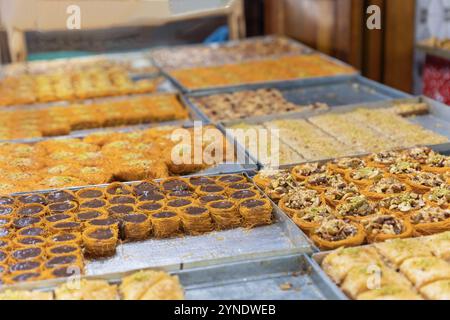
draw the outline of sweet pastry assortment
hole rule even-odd
[[[158,127],[127,132],[120,132],[104,131],[91,134],[81,139],[75,138],[51,139],[32,144],[8,143],[0,143],[0,194],[8,194],[18,192],[100,184],[115,181],[133,181],[151,178],[162,178],[171,175],[181,175],[196,172],[231,158],[234,153],[233,149],[218,129],[210,126],[204,126],[196,135],[193,128],[185,129],[174,127]],[[172,156],[172,149],[178,150],[179,158]],[[197,149],[202,152],[199,160],[195,159]],[[223,151],[223,159],[219,159],[217,150]],[[177,133],[176,137],[172,137],[173,133]]]
[[[62,284],[50,291],[39,291],[15,290],[7,289],[0,293],[0,300],[184,300],[184,292],[177,276],[172,276],[166,272],[149,270],[136,272],[121,279],[119,285],[111,284],[107,281],[103,280],[90,280],[82,279],[76,286],[70,282]]]
[[[262,170],[254,178],[255,183],[263,189],[279,206],[311,239],[318,247],[324,250],[333,249],[345,246],[356,246],[366,243],[376,243],[390,239],[429,235],[450,230],[450,182],[448,178],[450,171],[450,158],[423,147],[374,154],[360,158],[342,158],[326,163],[307,163],[296,166],[289,171]]]
[[[127,71],[121,67],[116,66],[108,67],[97,66],[95,67],[72,71],[62,71],[50,73],[31,75],[19,75],[6,77],[0,80],[0,106],[7,106],[60,101],[70,101],[101,97],[145,93],[156,91],[161,79],[144,79],[133,81],[129,76]]]
[[[400,114],[417,114],[417,108],[413,105],[399,105],[394,107],[385,109],[358,109],[353,111],[341,113],[325,113],[305,119],[289,119],[268,121],[260,124],[254,124],[240,123],[230,126],[230,129],[243,129],[247,132],[251,132],[255,129],[266,128],[274,138],[279,138],[280,151],[279,164],[292,164],[307,161],[335,158],[370,152],[380,152],[393,149],[412,147],[416,145],[448,143],[448,138],[428,130],[403,118]],[[253,139],[245,142],[248,150],[268,149],[261,154],[268,154],[269,157],[259,159],[262,164],[274,162],[270,158],[270,144],[263,141],[258,144],[258,140]],[[422,111],[424,104],[418,104]]]
[[[351,248],[341,248],[331,252],[323,259],[321,265],[324,270],[349,298],[360,300],[419,300],[423,299],[436,300],[450,300],[450,231],[434,235],[413,239],[395,239],[371,245]]]
[[[306,49],[294,42],[286,38],[270,36],[270,37],[259,38],[208,46],[190,46],[178,47],[174,50],[173,48],[167,48],[157,49],[152,52],[152,56],[156,63],[164,69],[176,69],[192,67],[212,66],[240,62],[250,60],[255,60],[263,58],[306,53]]]
[[[249,228],[272,223],[272,204],[242,175],[223,175],[218,177],[192,176],[188,178],[172,177],[156,182],[148,180],[129,185],[117,182],[101,187],[86,187],[75,191],[65,190],[54,191],[46,194],[37,193],[14,196],[5,196],[0,199],[0,250],[1,282],[5,284],[69,276],[73,267],[83,273],[84,257],[95,258],[114,256],[118,245],[123,242],[144,240],[150,238],[165,238],[184,235],[198,235],[213,231],[241,227]]]
[[[353,68],[338,64],[329,60],[318,54],[311,54],[309,55],[301,55],[285,56],[274,59],[254,60],[232,64],[227,64],[219,66],[199,67],[186,68],[168,71],[168,74],[176,80],[187,89],[204,89],[213,87],[239,85],[243,84],[273,81],[280,81],[297,79],[302,78],[309,78],[350,74],[356,72]]]
[[[230,93],[218,94],[195,98],[191,98],[196,105],[201,109],[208,118],[214,121],[227,120],[274,114],[278,114],[288,112],[297,112],[319,110],[327,110],[328,106],[320,103],[304,106],[297,105],[288,101],[283,97],[282,92],[276,89],[259,89],[257,90],[247,90]]]
[[[114,101],[92,102],[62,106],[53,106],[42,109],[6,110],[0,111],[0,140],[8,140],[43,137],[69,135],[72,131],[77,130],[129,125],[187,119],[189,118],[188,112],[174,94],[157,94],[149,96],[138,96]]]

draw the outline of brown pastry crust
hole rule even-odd
[[[123,233],[125,240],[142,240],[146,239],[150,235],[151,229],[151,221],[148,215],[140,213],[138,214],[128,214],[122,217],[122,227]]]
[[[177,213],[178,212],[167,210],[163,210],[156,213],[150,215],[151,222],[152,226],[153,235],[157,238],[166,238],[175,236],[180,233],[181,225],[181,220]]]
[[[70,213],[74,213],[78,210],[78,206],[77,202],[73,201],[64,201],[66,202],[61,202],[53,203],[48,205],[48,210],[50,214]]]
[[[243,224],[245,227],[252,228],[256,226],[263,225],[272,224],[272,212],[273,210],[271,202],[268,199],[262,198],[258,199],[250,199],[240,202],[239,207],[239,212],[243,219]]]
[[[138,202],[138,204],[136,206],[136,212],[141,213],[150,214],[148,215],[155,213],[164,209],[164,204],[162,203],[149,201],[145,201],[143,202]]]
[[[55,234],[48,237],[48,246],[56,245],[69,244],[73,244],[80,245],[82,244],[82,240],[81,233],[61,233],[59,234]]]
[[[366,236],[367,242],[372,243],[377,242],[381,242],[385,241],[389,239],[404,238],[408,238],[412,236],[413,232],[413,227],[409,220],[398,216],[390,215],[376,215],[367,219],[361,220],[361,223],[364,227],[366,231]],[[392,229],[387,232],[377,229],[376,232],[369,232],[371,225],[378,224],[382,224],[387,222]],[[400,227],[399,230],[395,230],[394,223]]]
[[[80,233],[82,229],[82,225],[80,222],[74,221],[61,221],[49,225],[48,227],[50,232],[54,234],[65,233]]]
[[[207,204],[206,206],[209,211],[212,218],[215,223],[219,229],[226,229],[240,227],[242,218],[239,213],[238,204],[233,201],[226,200],[224,201],[214,201]]]
[[[88,227],[83,231],[82,236],[85,252],[88,256],[95,257],[104,257],[111,256],[115,254],[118,241],[118,231],[113,228],[108,228]]]
[[[210,214],[207,208],[200,206],[192,205],[187,207],[186,207],[181,210],[180,216],[183,228],[184,231],[191,235],[196,235],[212,231],[214,228]]]
[[[317,232],[321,227],[314,229],[311,235],[311,239],[320,249],[325,250],[331,250],[343,247],[357,246],[363,244],[365,239],[365,234],[363,226],[357,223],[353,222],[345,222],[346,224],[351,226],[355,229],[355,233],[353,235],[341,240],[335,241],[327,240],[322,238]]]
[[[79,190],[75,193],[80,202],[92,199],[105,198],[106,198],[105,188],[84,188]]]

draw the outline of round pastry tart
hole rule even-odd
[[[328,172],[321,174],[313,175],[309,177],[305,180],[305,182],[308,188],[315,190],[319,192],[324,192],[327,188],[332,187],[339,184],[346,183],[342,175],[338,174],[335,173],[331,174]]]
[[[365,230],[366,234],[366,238],[369,243],[380,242],[390,239],[399,238],[408,238],[412,236],[413,232],[413,228],[410,222],[406,219],[392,215],[376,215],[367,219],[360,220]]]
[[[193,204],[193,201],[189,199],[179,198],[180,199],[169,200],[166,205],[166,206],[168,209],[169,210],[179,211],[183,209],[183,208]]]
[[[142,212],[146,214],[152,214],[163,209],[164,205],[162,203],[147,201],[143,201],[145,202],[140,202],[136,207],[136,211],[138,212]]]
[[[245,177],[242,175],[234,174],[230,174],[232,175],[223,175],[217,178],[217,183],[224,185],[228,185],[232,183],[242,183],[247,181],[246,177]]]
[[[368,166],[375,167],[383,169],[386,169],[397,161],[399,157],[398,153],[394,151],[388,151],[384,152],[376,153],[370,155],[366,157],[365,161],[366,161]]]
[[[47,212],[47,208],[44,206],[40,204],[29,204],[21,206],[17,210],[17,215],[23,217],[39,217],[44,216]]]
[[[23,228],[17,231],[17,235],[20,236],[45,236],[47,232],[45,228],[43,227],[26,227],[28,228]]]
[[[181,198],[183,198],[192,199],[197,197],[197,194],[191,191],[187,190],[181,190],[177,191],[172,191],[167,194],[167,198],[170,200]]]
[[[17,237],[12,240],[15,246],[20,247],[26,247],[30,246],[43,247],[46,245],[46,238],[45,238],[41,236],[21,236]]]
[[[32,217],[23,217],[15,219],[12,224],[16,229],[19,229],[34,226],[41,226],[44,222],[42,218],[38,217]]]
[[[413,162],[401,161],[397,161],[397,162],[388,167],[388,172],[393,175],[397,178],[401,180],[405,180],[408,179],[409,175],[413,174],[417,174],[421,169],[420,164]]]
[[[111,228],[106,228],[90,227],[83,231],[82,237],[85,250],[86,254],[93,257],[100,257],[111,256],[115,254],[118,241],[118,230]]]
[[[411,214],[409,218],[413,226],[415,236],[422,236],[434,234],[444,232],[450,230],[450,209],[445,209],[438,207],[424,207]]]
[[[128,214],[132,213],[136,211],[136,207],[133,205],[128,205],[123,204],[119,205],[114,205],[107,208],[107,211],[110,216],[114,217],[119,218],[127,214]]]
[[[232,183],[227,186],[226,191],[227,194],[231,194],[236,191],[245,190],[254,190],[255,188],[256,187],[252,184],[247,182],[240,182],[238,183]]]
[[[385,209],[392,213],[402,215],[409,214],[422,208],[425,206],[425,202],[423,199],[422,195],[412,192],[406,192],[401,194],[388,197],[381,200],[377,203],[380,207]]]
[[[450,184],[445,184],[440,187],[434,188],[431,189],[428,193],[424,195],[424,199],[427,204],[431,206],[439,206],[442,208],[446,209],[450,208]]]
[[[264,185],[262,182],[258,182],[257,175],[252,179],[258,186],[263,187],[266,193],[271,199],[275,201],[279,201],[282,197],[288,194],[294,190],[299,187],[299,183],[295,179],[289,172],[282,171],[277,173],[273,179],[267,178],[268,180],[267,186],[264,187]]]
[[[117,219],[110,217],[105,217],[107,218],[99,219],[94,219],[87,222],[86,225],[87,227],[102,228],[108,228],[114,230],[118,233],[119,227],[119,222]]]
[[[67,254],[81,256],[81,251],[79,246],[75,244],[61,244],[57,245],[54,245],[46,249],[47,256],[51,257],[61,255],[69,255]]]
[[[108,205],[107,201],[103,199],[90,199],[92,200],[87,200],[80,203],[80,207],[79,205],[80,210],[89,209],[99,209],[107,207]]]
[[[12,206],[8,205],[0,205],[0,217],[8,218],[12,218],[15,214],[16,209]]]
[[[132,196],[125,195],[127,196],[113,196],[108,198],[108,201],[110,205],[127,204],[134,204],[136,203],[136,199]]]
[[[11,260],[15,262],[18,262],[30,260],[38,260],[42,261],[44,258],[45,252],[43,248],[39,247],[24,247],[11,251],[10,256]]]
[[[73,192],[72,192],[68,190],[57,190],[59,191],[54,191],[47,194],[46,197],[48,203],[50,204],[54,203],[72,201],[76,201],[76,197]]]
[[[183,208],[180,215],[183,228],[188,234],[192,235],[196,235],[212,231],[213,229],[213,225],[208,209],[196,205],[193,205]]]
[[[206,206],[209,211],[212,218],[215,223],[219,229],[225,229],[234,228],[240,226],[241,222],[241,217],[239,213],[238,206],[235,202],[227,200],[222,201],[214,201],[207,204]]]
[[[321,196],[318,191],[314,190],[306,189],[297,189],[296,191],[291,193],[292,194],[287,195],[280,199],[279,203],[279,207],[287,214],[291,217],[299,213],[301,214],[302,210],[303,210],[309,207],[314,207],[319,206],[322,202]]]
[[[433,156],[435,154],[433,150],[427,147],[415,147],[408,149],[401,152],[400,159],[412,162],[416,162],[420,164],[425,164],[429,158]]]
[[[372,203],[369,200],[366,196],[362,195],[357,196],[349,197],[336,206],[336,215],[343,218],[347,218],[358,221],[359,220],[367,217],[371,215],[376,214],[376,206]]]
[[[329,187],[323,192],[322,196],[325,202],[329,205],[334,208],[341,202],[346,200],[347,198],[357,196],[361,194],[358,188],[355,184],[343,182]]]
[[[107,215],[106,211],[102,210],[98,210],[92,209],[94,210],[84,210],[77,213],[76,214],[76,220],[80,221],[81,222],[86,222],[94,219],[105,218],[107,217]]]
[[[76,194],[77,197],[80,201],[81,202],[92,199],[98,199],[105,198],[105,190],[102,188],[84,188],[77,191]]]
[[[146,239],[149,235],[151,230],[151,222],[148,215],[144,214],[127,214],[122,217],[122,227],[124,238],[127,240],[142,240]]]
[[[381,169],[374,167],[363,167],[358,169],[352,170],[348,170],[345,174],[345,178],[346,180],[355,184],[363,188],[368,186],[377,181],[383,177],[384,173]]]
[[[45,267],[49,269],[51,269],[66,266],[78,266],[81,271],[83,264],[82,260],[80,256],[76,254],[67,254],[65,255],[58,255],[51,257],[45,263]]]
[[[82,241],[80,233],[59,233],[61,234],[52,235],[52,236],[48,238],[48,243],[51,247],[53,245],[70,244],[74,244],[81,245]]]
[[[386,176],[374,182],[365,188],[362,192],[365,196],[371,200],[376,201],[380,200],[393,195],[400,194],[404,192],[410,192],[411,188],[408,184],[394,177]]]
[[[154,236],[157,238],[165,238],[177,235],[180,232],[181,222],[180,218],[176,212],[172,211],[163,211],[158,212],[151,215],[150,216]]]
[[[190,188],[189,184],[183,179],[174,177],[175,178],[169,178],[165,179],[160,183],[163,190],[164,191],[174,191],[185,190],[189,190]]]
[[[224,200],[228,199],[223,195],[217,194],[209,194],[211,195],[207,195],[201,196],[198,198],[198,200],[200,204],[205,205],[211,202],[216,201]]]
[[[434,173],[443,174],[450,172],[450,157],[448,156],[443,155],[439,154],[434,154],[430,156],[429,156],[425,162],[423,166],[423,170],[425,171]]]
[[[81,232],[82,228],[82,224],[81,223],[76,221],[64,220],[65,221],[60,221],[49,225],[49,231],[55,234],[62,233],[70,233],[74,232],[77,233]]]
[[[159,192],[160,190],[159,186],[156,184],[150,181],[143,181],[137,184],[132,187],[133,189],[134,194],[138,196],[144,195],[148,193],[150,193]]]
[[[212,194],[225,194],[225,187],[215,184],[210,184],[206,185],[202,185],[197,187],[196,189],[196,193],[200,196]]]
[[[367,166],[366,162],[361,158],[341,158],[327,164],[328,169],[336,174],[339,174],[344,175],[350,170],[354,170],[362,168]]]
[[[122,183],[116,182],[115,183],[111,183],[106,189],[106,195],[108,198],[112,196],[123,195],[131,195],[132,193],[132,188],[129,186]]]
[[[22,195],[17,197],[17,199],[18,203],[25,204],[38,204],[45,205],[47,204],[47,200],[46,199],[43,195],[35,194],[29,194],[27,195]]]
[[[217,182],[213,179],[208,177],[200,176],[195,176],[197,177],[192,177],[188,178],[188,182],[191,189],[194,190],[200,186],[211,185],[215,185],[216,183]]]
[[[325,173],[327,169],[327,165],[324,163],[315,162],[313,163],[307,163],[295,166],[292,170],[291,172],[294,177],[299,181],[304,181],[309,177],[316,174],[321,174]]]
[[[240,190],[238,191],[234,191],[234,192],[230,194],[230,199],[234,201],[239,202],[249,199],[253,199],[260,198],[260,195],[258,191],[256,190]]]
[[[74,201],[64,201],[66,202],[62,202],[52,203],[48,205],[48,210],[50,214],[56,214],[67,213],[65,214],[76,212],[78,208],[78,204]]]
[[[404,182],[411,186],[413,192],[420,194],[428,193],[432,188],[439,187],[445,184],[445,179],[442,175],[434,173],[426,172],[420,172],[410,175],[408,175]]]
[[[253,180],[257,186],[263,189],[269,188],[272,182],[272,181],[279,180],[269,189],[274,189],[276,185],[289,187],[290,184],[293,184],[292,188],[296,186],[295,178],[288,172],[284,170],[263,169],[256,174],[253,178]]]
[[[318,206],[314,206],[306,208],[295,214],[292,218],[296,225],[301,229],[307,234],[311,234],[312,231],[317,228],[320,227],[323,221],[335,218],[335,214],[333,210],[329,206],[325,205],[320,205]]]
[[[271,202],[268,199],[262,198],[258,199],[249,199],[242,201],[239,205],[239,212],[243,220],[244,226],[252,228],[252,227],[262,225],[270,224],[272,221],[272,212],[273,210]]]
[[[165,201],[165,197],[163,193],[157,192],[148,192],[150,193],[141,194],[143,195],[139,196],[138,201],[146,201],[159,202],[163,203]]]
[[[341,247],[358,246],[364,243],[365,236],[364,228],[360,224],[353,222],[349,222],[339,219],[330,219],[328,220],[324,220],[320,226],[311,232],[311,239],[321,250],[332,250]]]

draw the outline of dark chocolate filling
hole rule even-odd
[[[102,215],[102,213],[98,211],[92,210],[90,211],[82,212],[77,214],[78,219],[82,221],[85,221],[97,218]]]
[[[135,223],[141,223],[145,221],[146,221],[147,217],[145,214],[130,214],[123,217],[123,221]]]
[[[48,216],[45,219],[49,222],[54,223],[52,222],[56,222],[70,218],[71,216],[67,214],[56,214]]]
[[[80,205],[80,208],[100,208],[106,206],[106,201],[101,199],[94,199],[92,200],[91,200],[84,202]]]
[[[141,201],[159,201],[164,199],[165,198],[163,194],[159,193],[145,193],[145,194],[140,195],[138,200]]]
[[[9,206],[0,206],[0,216],[8,215],[12,213],[14,210],[14,208]]]
[[[162,208],[162,205],[159,203],[145,203],[138,206],[139,211],[140,210],[144,210],[153,211],[158,210]]]
[[[51,253],[56,254],[68,254],[73,252],[77,250],[77,247],[70,245],[62,245],[55,247],[51,249]]]
[[[19,235],[24,236],[41,236],[45,231],[43,228],[39,227],[29,227],[31,228],[21,229],[18,233]]]
[[[56,277],[69,277],[75,274],[74,273],[74,272],[69,270],[70,267],[61,267],[57,268],[56,267],[53,271],[52,269],[52,274]]]
[[[115,224],[117,224],[117,220],[113,218],[106,218],[102,219],[95,219],[90,221],[91,224],[95,226],[111,226]]]
[[[0,198],[0,205],[13,205],[14,203],[14,199],[12,197],[2,196]]]
[[[0,237],[5,237],[9,235],[10,233],[10,231],[6,228],[0,228]]]
[[[174,191],[169,194],[169,196],[173,197],[177,197],[181,198],[186,197],[193,197],[194,195],[194,193],[190,191],[185,190],[181,190],[179,191]]]
[[[110,199],[109,198],[109,203],[112,204],[133,204],[135,203],[135,199],[133,197],[129,196],[115,196]]]
[[[39,244],[44,242],[44,240],[40,238],[34,237],[25,237],[20,240],[21,245],[22,244],[29,245],[34,245]]]
[[[102,191],[93,189],[86,189],[78,192],[78,196],[81,198],[88,199],[92,199],[102,197],[103,195]]]
[[[32,216],[38,214],[43,211],[43,209],[40,205],[34,204],[36,205],[30,204],[32,205],[27,205],[19,209],[18,214],[24,216]]]
[[[29,248],[17,250],[12,253],[12,256],[17,260],[24,260],[33,259],[37,257],[42,253],[42,249],[37,247],[33,247],[35,248]]]
[[[77,238],[75,237],[77,236],[67,233],[69,234],[62,234],[54,236],[52,239],[55,242],[62,242],[71,241]]]
[[[189,181],[192,185],[197,186],[206,185],[215,184],[215,181],[209,178],[205,177],[191,177],[189,180]]]
[[[201,186],[200,189],[201,191],[206,192],[214,193],[218,192],[222,192],[224,189],[223,187],[216,185],[204,185],[206,186]]]
[[[129,205],[116,205],[109,208],[108,207],[108,212],[111,214],[118,214],[120,215],[124,214],[128,214],[135,211],[134,207]]]
[[[0,248],[3,248],[8,246],[9,244],[9,243],[3,240],[0,240]]]
[[[139,196],[144,194],[147,193],[154,192],[159,190],[159,187],[155,185],[148,182],[141,182],[133,187],[134,193]]]
[[[71,210],[77,206],[73,203],[69,202],[57,202],[59,203],[54,203],[50,205],[49,206],[49,210],[53,213],[63,213],[67,211]]]
[[[36,194],[32,194],[28,195],[23,195],[18,197],[18,199],[21,203],[28,204],[35,204],[33,203],[45,205],[47,204],[47,202],[44,196]]]
[[[186,199],[177,199],[169,201],[167,205],[171,207],[180,207],[185,206],[191,204],[191,201]]]
[[[173,212],[169,211],[162,211],[164,212],[157,213],[152,216],[155,218],[168,218],[175,217],[177,214]]]
[[[213,208],[222,209],[228,209],[232,207],[233,207],[233,203],[229,201],[217,201],[210,204]]]
[[[34,269],[39,267],[40,265],[40,263],[36,261],[23,261],[25,262],[21,262],[11,265],[9,269],[11,271],[9,272],[25,271]]]
[[[76,199],[76,197],[72,194],[70,192],[64,191],[55,191],[53,192],[52,192],[47,195],[47,199],[48,203],[54,203],[70,201],[75,201]]]
[[[42,220],[38,217],[25,217],[21,218],[14,220],[13,225],[17,228],[19,229],[27,227],[40,222]]]
[[[1,251],[0,252],[0,262],[2,262],[7,258],[7,254],[5,252]]]
[[[241,191],[237,191],[233,193],[232,193],[231,197],[235,199],[243,199],[252,197],[256,195],[257,194],[253,191],[249,190],[239,190]]]
[[[1,274],[5,272],[6,270],[7,269],[3,266],[0,266],[0,277],[1,275]]]
[[[126,195],[131,194],[131,191],[124,185],[114,185],[116,186],[111,186],[107,188],[106,192],[110,195]]]
[[[15,282],[22,282],[27,281],[29,280],[40,276],[40,273],[34,272],[30,272],[28,273],[23,273],[13,277],[12,280]]]
[[[242,177],[231,175],[227,175],[219,178],[220,183],[221,182],[228,183],[232,183],[242,181]]]
[[[208,203],[215,201],[224,200],[226,199],[225,196],[221,195],[204,195],[206,196],[202,196],[199,198],[200,202],[205,203],[205,204]]]
[[[246,200],[240,204],[243,206],[249,208],[254,208],[259,206],[263,206],[265,203],[264,201],[255,199],[248,199],[250,200]]]
[[[164,181],[162,184],[164,190],[169,191],[190,190],[189,189],[189,185],[185,182],[181,180],[171,180],[167,181]]]
[[[230,189],[239,190],[251,189],[252,187],[252,185],[247,183],[234,183],[230,185],[229,186]]]
[[[47,261],[46,266],[51,268],[52,267],[59,265],[65,265],[70,264],[77,261],[77,256],[75,255],[63,255],[61,256],[57,256],[52,258]]]
[[[11,221],[7,218],[0,218],[0,227],[4,226],[10,222]]]
[[[55,228],[61,229],[65,229],[70,228],[70,229],[79,227],[81,226],[79,222],[68,221],[66,222],[60,222],[54,225]]]
[[[114,235],[111,229],[97,229],[89,234],[89,237],[100,240],[104,240],[112,238]]]
[[[207,209],[199,207],[192,206],[185,209],[186,213],[190,214],[191,215],[199,215],[204,213],[208,210]]]

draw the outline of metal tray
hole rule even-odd
[[[424,96],[382,101],[370,103],[356,104],[341,106],[327,110],[296,112],[274,115],[261,116],[235,120],[225,121],[218,124],[224,131],[228,127],[238,123],[243,123],[256,124],[277,119],[306,119],[317,114],[330,113],[342,113],[354,110],[360,108],[388,108],[394,105],[402,102],[409,103],[417,103],[422,102],[427,103],[430,107],[430,114],[408,117],[407,119],[412,122],[420,125],[424,128],[450,138],[450,107]],[[434,145],[427,145],[434,150],[443,154],[450,154],[450,142]],[[266,167],[253,155],[246,151],[249,158],[257,163],[260,169]],[[298,164],[308,162],[306,160],[302,162],[282,165],[282,167],[287,167]],[[347,156],[354,156],[363,155],[363,153],[350,154]],[[239,145],[239,143],[229,134],[230,139],[234,139],[234,144]],[[325,160],[333,160],[331,159],[319,159],[314,161]],[[241,144],[240,148],[245,149]]]
[[[182,95],[183,101],[193,109],[202,119],[211,121],[196,103],[195,98],[203,97],[218,94],[229,93],[233,93],[237,91],[256,90],[266,88],[278,89],[286,100],[297,105],[307,105],[319,102],[325,103],[331,107],[361,103],[366,103],[392,99],[411,98],[412,96],[408,94],[368,79],[359,75],[351,75],[334,78],[324,78],[312,81],[297,80],[275,83],[276,84],[269,83],[249,85],[219,89],[213,89]]]
[[[327,276],[314,260],[304,254],[294,254],[260,259],[251,259],[247,261],[229,263],[213,266],[189,268],[182,270],[177,270],[170,266],[159,268],[178,276],[185,292],[185,299],[190,300],[228,300],[232,299],[259,300],[344,300],[348,299],[343,293]],[[15,290],[28,290],[51,291],[65,282],[65,279],[56,279],[31,283],[21,284],[4,288]],[[91,279],[102,279],[114,284],[119,284],[123,277],[131,273],[132,272],[118,273],[84,278]],[[288,288],[283,289],[284,285]]]

